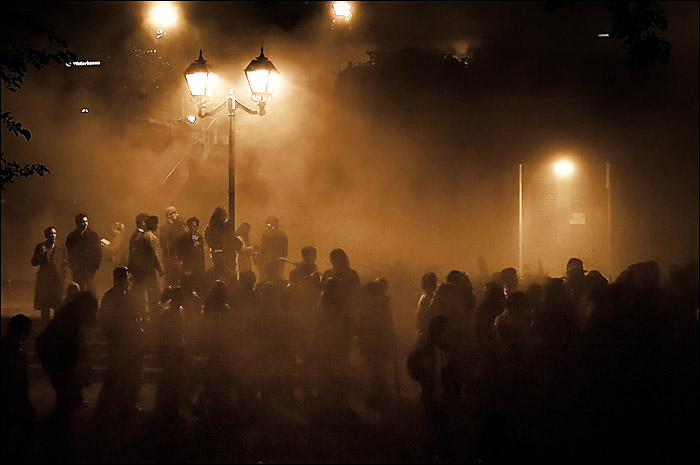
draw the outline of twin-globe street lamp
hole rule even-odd
[[[259,56],[250,62],[244,70],[252,94],[251,99],[257,103],[258,109],[251,108],[243,103],[234,96],[233,89],[230,89],[227,98],[211,110],[207,110],[212,102],[212,95],[218,79],[203,57],[200,49],[199,58],[188,67],[184,74],[191,94],[198,108],[198,116],[202,118],[216,114],[225,107],[229,117],[229,133],[228,200],[229,220],[235,229],[235,168],[234,145],[234,121],[236,109],[240,108],[249,114],[263,116],[265,112],[265,106],[271,99],[278,80],[279,74],[276,67],[265,57],[261,46],[261,52]]]

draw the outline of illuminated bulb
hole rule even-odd
[[[337,16],[349,17],[351,14],[351,7],[349,3],[345,2],[336,2],[332,5],[334,13]]]
[[[190,115],[186,117],[186,119],[190,124],[194,124],[196,120],[196,116],[192,115]]]
[[[556,163],[554,167],[556,174],[562,177],[566,177],[572,174],[574,170],[574,164],[569,161],[562,160]]]

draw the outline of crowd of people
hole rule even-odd
[[[45,228],[46,241],[37,245],[31,261],[38,269],[34,306],[48,323],[36,339],[37,352],[57,395],[50,428],[64,432],[51,437],[54,450],[65,446],[73,412],[82,407],[82,389],[90,383],[89,335],[96,324],[108,348],[108,367],[95,409],[95,418],[112,426],[130,423],[138,411],[145,345],[156,345],[160,368],[155,413],[165,426],[177,427],[185,407],[213,423],[240,405],[251,405],[273,398],[312,403],[324,418],[345,421],[353,417],[349,391],[357,384],[364,386],[365,408],[380,412],[391,407],[403,373],[418,385],[426,422],[426,456],[438,462],[467,461],[492,462],[590,460],[648,461],[697,457],[698,365],[698,260],[671,267],[669,279],[663,281],[656,261],[633,264],[612,281],[595,270],[586,271],[580,258],[569,259],[562,277],[537,277],[522,283],[515,268],[506,268],[475,285],[465,272],[453,269],[442,280],[433,272],[425,273],[420,281],[423,292],[417,299],[413,342],[406,354],[400,351],[387,278],[377,277],[362,283],[343,248],[330,250],[331,269],[318,271],[316,247],[305,246],[297,263],[288,258],[288,239],[275,217],[269,217],[259,245],[251,246],[247,222],[235,229],[224,207],[216,207],[202,233],[196,216],[182,221],[176,208],[169,207],[159,233],[157,215],[138,214],[129,240],[103,241],[89,228],[86,214],[75,215],[76,228],[61,246],[54,227]],[[24,315],[12,319],[3,347],[3,434],[22,436],[33,425],[27,397],[26,358],[21,349],[32,325]],[[98,301],[93,280],[104,252],[113,256],[113,286]],[[72,270],[71,295],[64,296],[66,270]],[[358,373],[351,360],[356,348],[364,368]],[[205,269],[205,253],[211,256],[212,267]],[[290,261],[294,266],[285,278],[284,265]],[[123,235],[124,225],[114,226]]]

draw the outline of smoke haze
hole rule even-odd
[[[366,278],[401,265],[416,273],[457,269],[476,274],[478,257],[483,257],[492,272],[518,263],[518,163],[535,163],[564,150],[593,162],[610,162],[613,168],[613,265],[604,272],[613,277],[632,262],[655,258],[666,272],[670,264],[698,255],[698,28],[696,3],[665,4],[673,52],[670,64],[654,70],[645,78],[631,78],[625,70],[626,52],[622,45],[595,38],[609,27],[603,4],[583,4],[562,12],[544,13],[541,1],[511,4],[468,2],[359,2],[351,33],[331,30],[326,2],[177,2],[181,21],[158,42],[145,15],[150,2],[48,2],[39,21],[64,38],[82,60],[103,60],[101,69],[65,69],[58,65],[29,71],[22,89],[15,94],[2,90],[3,108],[33,132],[31,142],[4,134],[2,151],[23,163],[45,162],[52,174],[15,181],[2,196],[2,279],[32,280],[31,252],[48,224],[57,226],[61,242],[72,229],[75,213],[86,212],[93,230],[108,238],[111,224],[118,220],[133,231],[135,215],[142,211],[161,216],[168,205],[177,205],[183,217],[198,216],[204,228],[214,207],[227,204],[228,129],[225,112],[190,125],[174,120],[195,111],[182,74],[200,50],[220,76],[215,105],[233,88],[238,98],[251,105],[243,69],[261,48],[281,73],[281,84],[264,117],[236,113],[236,223],[250,222],[252,242],[258,243],[266,216],[276,215],[290,238],[290,258],[299,260],[301,247],[312,244],[319,250],[319,269],[329,268],[328,251],[339,246],[347,251],[353,266]],[[408,68],[371,86],[361,79],[339,79],[348,63],[366,63],[369,51],[398,51],[412,47],[443,50],[469,62],[463,71],[465,78],[444,88]],[[546,270],[552,275],[563,274],[564,261],[559,269]],[[161,123],[173,121],[170,131]]]

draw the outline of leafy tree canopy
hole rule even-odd
[[[76,60],[77,55],[69,49],[65,41],[50,30],[25,18],[19,18],[14,15],[4,15],[2,21],[3,34],[0,43],[0,75],[4,88],[11,92],[17,92],[21,88],[29,67],[39,69],[52,63],[64,64]],[[3,151],[0,155],[0,189],[4,190],[19,177],[42,176],[50,172],[47,166],[43,164],[21,164],[14,160],[9,159]],[[11,113],[0,108],[0,118],[4,126],[16,136],[23,136],[28,142],[31,138],[31,132],[12,117]],[[51,48],[50,51],[36,48],[31,41],[41,40],[43,47]]]

